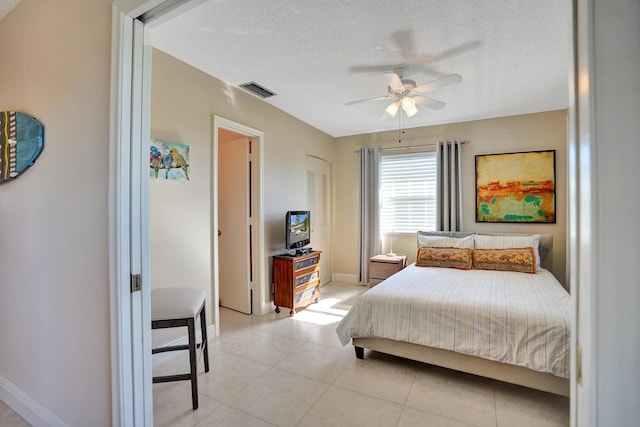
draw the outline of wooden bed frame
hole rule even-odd
[[[564,396],[570,396],[570,381],[552,374],[535,371],[524,367],[502,363],[446,350],[382,338],[353,338],[352,342],[355,348],[356,358],[364,359],[364,348],[376,351],[472,374]],[[542,266],[551,272],[552,260],[552,235],[542,234],[540,243],[548,248],[549,252],[542,262]]]

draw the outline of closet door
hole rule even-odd
[[[311,224],[310,246],[315,250],[322,251],[321,274],[321,284],[324,285],[332,280],[331,231],[331,166],[329,162],[323,159],[317,157],[306,155],[307,182],[307,193]]]

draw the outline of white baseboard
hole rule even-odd
[[[0,375],[0,399],[4,402],[14,411],[30,424],[35,427],[70,427],[69,425],[35,400],[28,395],[17,386],[7,379]]]
[[[359,283],[357,274],[333,273],[333,281],[336,282],[344,282],[355,283]]]
[[[159,353],[152,356],[152,367],[155,367],[159,365],[180,355],[180,352],[169,352]],[[184,345],[188,345],[188,339],[187,334],[183,336],[170,342],[160,345],[163,347],[167,346]],[[209,340],[214,339],[216,335],[215,325],[209,325],[207,328],[207,335]],[[199,342],[201,338],[200,335],[200,330],[196,330],[196,342]]]

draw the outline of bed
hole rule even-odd
[[[539,252],[535,251],[538,266],[534,275],[520,272],[416,266],[412,264],[369,290],[358,299],[338,325],[337,332],[343,346],[352,341],[358,358],[363,359],[365,348],[565,396],[569,396],[570,350],[570,296],[567,292],[540,260]],[[540,240],[547,249],[551,247],[550,236],[543,235]]]

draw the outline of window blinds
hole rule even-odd
[[[382,154],[380,164],[380,233],[414,233],[418,230],[435,230],[436,216],[436,159],[435,152],[413,152],[415,153],[392,154]]]

